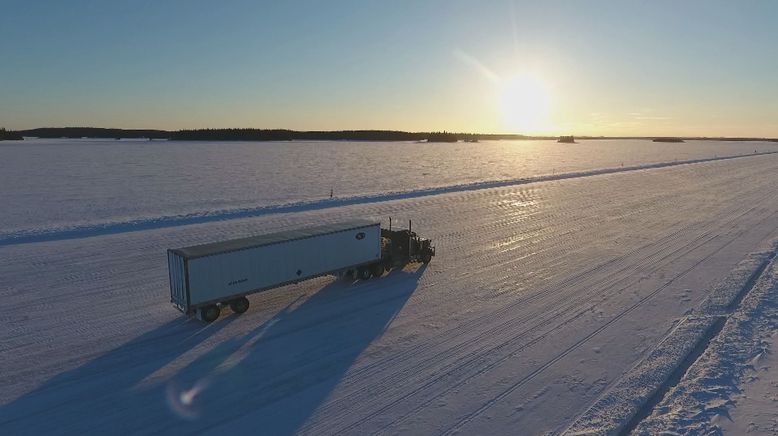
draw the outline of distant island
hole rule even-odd
[[[427,138],[427,142],[456,142],[460,139],[457,135],[453,133],[449,133],[444,131],[445,132],[434,132],[429,134]]]
[[[20,140],[24,137],[47,138],[142,139],[156,139],[192,141],[405,141],[431,143],[438,142],[459,142],[476,143],[483,140],[556,140],[563,143],[573,143],[577,140],[613,139],[650,140],[657,142],[683,142],[687,140],[745,141],[765,141],[778,142],[777,138],[735,137],[666,137],[590,136],[535,136],[516,134],[499,134],[438,131],[426,132],[411,132],[391,130],[349,130],[327,131],[300,131],[285,129],[231,128],[229,129],[190,129],[171,131],[152,129],[129,129],[82,127],[48,127],[24,130],[12,130],[0,129],[0,140],[7,139]]]
[[[19,133],[11,131],[8,131],[4,128],[0,128],[0,141],[5,140],[21,140],[24,138]]]

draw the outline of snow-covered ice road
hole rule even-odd
[[[0,247],[0,387],[0,432],[6,434],[223,432],[238,429],[257,434],[454,434],[534,434],[560,431],[651,349],[683,314],[704,299],[707,290],[762,241],[778,235],[778,154],[439,195],[313,211],[75,239]],[[168,304],[166,248],[357,216],[384,218],[413,218],[416,231],[435,240],[439,254],[428,267],[395,272],[381,279],[351,284],[323,278],[252,296],[250,312],[238,317],[227,312],[211,326],[185,319]]]

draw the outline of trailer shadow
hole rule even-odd
[[[220,324],[206,325],[190,319],[180,318],[167,322],[72,370],[61,373],[48,380],[39,387],[0,408],[0,426],[5,434],[87,434],[102,423],[111,424],[105,430],[120,431],[124,426],[122,420],[110,421],[116,416],[115,412],[124,410],[133,413],[129,408],[135,400],[134,387],[145,378],[203,342],[229,325],[235,318],[231,317]]]
[[[196,347],[239,318],[231,314],[210,325],[180,319],[166,323],[74,369],[55,376],[38,388],[0,408],[0,426],[5,434],[155,433],[159,432],[194,433],[225,428],[257,434],[283,435],[296,433],[325,402],[363,351],[384,332],[414,292],[424,271],[423,267],[416,271],[394,271],[383,278],[353,285],[335,281],[309,296],[294,301],[261,325],[230,337],[197,357],[164,382],[142,386],[142,381]]]
[[[223,343],[178,373],[169,386],[179,407],[186,403],[191,407],[178,409],[190,420],[175,427],[186,431],[223,430],[279,435],[294,434],[317,412],[366,348],[383,334],[414,292],[425,269],[424,267],[412,272],[394,271],[382,279],[352,286],[342,282],[334,282],[302,301],[295,301],[266,323],[240,337]],[[197,393],[195,402],[190,398],[193,391]]]

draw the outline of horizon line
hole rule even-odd
[[[408,134],[414,135],[419,134],[438,134],[442,133],[454,135],[481,136],[495,136],[514,137],[518,139],[554,139],[564,136],[573,136],[580,139],[668,139],[673,138],[695,140],[754,140],[776,141],[778,137],[746,136],[707,136],[693,135],[689,136],[679,135],[599,135],[587,134],[577,135],[569,133],[563,134],[541,134],[535,135],[531,134],[496,132],[475,132],[440,130],[411,131],[392,129],[343,129],[325,130],[321,129],[309,130],[300,130],[285,128],[233,127],[204,127],[180,129],[135,128],[69,126],[62,127],[38,127],[26,129],[11,129],[5,128],[7,132],[12,133],[29,132],[39,130],[70,130],[75,129],[138,132],[149,132],[170,133],[194,131],[222,131],[235,130],[300,133],[300,134],[323,133],[368,132],[378,132]]]

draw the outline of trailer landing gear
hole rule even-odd
[[[247,311],[249,307],[249,300],[245,297],[240,297],[229,302],[229,305],[232,311],[237,314],[241,314]]]

